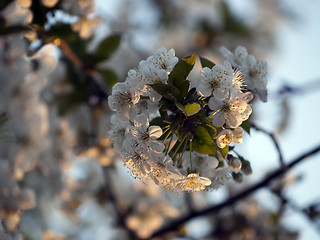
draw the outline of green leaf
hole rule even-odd
[[[184,80],[186,80],[190,73],[193,68],[196,58],[196,56],[194,52],[193,55],[189,57],[181,59],[175,66],[172,72],[170,73],[168,81],[168,84],[176,87],[179,88],[181,84]]]
[[[167,85],[168,84],[159,83],[155,83],[150,85],[153,89],[154,90],[161,95],[166,98],[172,101],[176,102],[179,95],[179,90],[173,86]]]
[[[205,144],[201,143],[199,139],[194,139],[192,143],[192,149],[197,152],[203,154],[207,154],[214,155],[215,157],[216,153],[216,148],[214,144],[212,145]]]
[[[191,116],[196,114],[198,113],[200,109],[200,105],[197,103],[190,103],[192,104],[188,104],[184,106],[185,112],[187,116]]]
[[[160,114],[163,119],[167,119],[168,118],[168,114],[167,111],[163,110],[160,108],[159,111]]]
[[[206,124],[205,127],[212,139],[212,140],[216,139],[217,133],[217,131],[215,127],[211,124]]]
[[[164,122],[162,117],[157,117],[155,118],[150,121],[150,125],[154,125],[159,126],[162,128],[168,125],[169,124]]]
[[[229,147],[227,146],[226,146],[222,149],[220,149],[220,151],[223,157],[227,157],[225,156],[227,155],[229,151]]]
[[[118,82],[118,78],[116,73],[112,70],[110,69],[106,69],[107,68],[103,69],[98,69],[98,71],[102,76],[106,85],[109,89],[110,90],[112,89],[113,85],[114,85]]]
[[[205,154],[215,155],[216,153],[216,148],[215,144],[213,140],[208,132],[205,127],[201,126],[198,126],[196,129],[196,135],[194,139],[193,140],[192,146],[194,150],[200,153]]]
[[[175,104],[179,110],[180,109],[183,113],[187,114],[186,113],[184,106],[180,103],[178,102],[175,102]]]
[[[244,121],[243,121],[241,125],[240,125],[250,136],[250,124],[248,119]]]
[[[115,34],[104,39],[98,46],[95,51],[95,58],[96,62],[100,62],[105,60],[107,59],[115,52],[119,45],[121,40],[121,36],[119,34]]]
[[[207,67],[211,69],[212,68],[216,65],[217,64],[215,64],[211,61],[205,58],[201,57],[200,56],[200,60],[202,67],[202,68]]]
[[[182,102],[186,97],[190,89],[190,81],[186,80],[183,80],[180,85],[178,89],[180,90],[180,96]]]
[[[214,144],[214,143],[210,135],[206,129],[205,127],[201,126],[197,126],[196,131],[196,136],[201,140],[199,141],[205,144]]]

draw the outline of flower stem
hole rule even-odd
[[[166,150],[165,154],[166,156],[168,152],[173,138],[174,134],[173,133],[170,139],[169,143]]]
[[[185,135],[179,144],[172,156],[172,160],[174,158],[180,148],[182,144],[185,140],[187,136],[188,135]]]
[[[185,140],[184,146],[178,161],[177,167],[180,167],[182,160],[183,153],[185,150],[187,145],[188,139],[186,142]]]
[[[192,138],[189,143],[190,151],[190,164],[191,172],[193,168],[192,165]]]
[[[171,131],[169,131],[169,132],[165,137],[163,141],[164,143],[170,135],[171,133]],[[169,128],[165,129],[165,131],[163,133],[163,135],[169,130],[171,129]]]

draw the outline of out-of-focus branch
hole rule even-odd
[[[316,79],[318,80],[311,81],[302,85],[298,86],[294,86],[286,84],[284,84],[278,91],[268,94],[270,95],[270,99],[276,100],[280,98],[278,97],[282,97],[293,96],[302,94],[311,93],[309,92],[320,90],[320,79]]]
[[[314,226],[320,236],[320,223],[318,223],[313,219],[315,214],[319,214],[317,212],[313,213],[309,210],[313,208],[311,207],[302,208],[296,204],[290,199],[286,197],[283,193],[283,191],[271,191],[280,199],[284,206],[288,207],[295,211],[300,213],[306,217]],[[313,206],[315,205],[310,205]]]
[[[283,168],[276,170],[257,183],[241,192],[237,194],[232,196],[225,201],[219,204],[206,208],[202,210],[191,213],[181,218],[174,221],[169,225],[155,232],[152,237],[157,237],[169,232],[177,229],[183,224],[188,221],[197,217],[209,214],[217,213],[224,208],[232,205],[238,201],[248,196],[261,188],[268,186],[273,180],[283,175],[290,169],[302,161],[311,156],[319,152],[320,150],[320,145],[313,149],[303,154],[299,157],[295,159]]]
[[[264,129],[263,129],[252,123],[250,123],[251,126],[258,131],[260,131],[268,135],[269,135],[273,142],[276,148],[279,155],[279,161],[282,168],[286,167],[285,166],[284,160],[282,152],[280,148],[280,146],[274,134]]]
[[[77,68],[82,69],[83,67],[83,63],[79,57],[75,54],[64,40],[58,38],[53,41],[54,44],[61,49],[66,56]]]
[[[117,215],[117,222],[121,227],[125,229],[132,240],[140,240],[142,239],[138,237],[135,232],[128,228],[125,221],[127,216],[126,215],[123,211],[119,208],[117,199],[112,188],[113,184],[112,183],[112,179],[110,175],[110,169],[107,167],[105,167],[104,170],[104,177],[105,175],[107,185],[105,189],[106,190],[106,194],[110,202],[113,206]]]

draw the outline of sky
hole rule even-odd
[[[297,21],[284,21],[277,27],[276,36],[276,50],[271,54],[267,60],[270,68],[270,74],[269,91],[272,92],[284,83],[297,87],[311,82],[320,81],[320,70],[319,66],[320,46],[320,33],[319,29],[320,23],[320,17],[319,13],[320,5],[320,1],[312,0],[295,0],[286,2],[289,6],[297,15]],[[320,118],[320,113],[318,103],[320,99],[320,89],[318,83],[318,88],[305,94],[297,95],[290,97],[288,101],[291,113],[289,124],[286,130],[283,134],[277,136],[285,159],[287,161],[291,160],[320,144],[319,127],[318,123]],[[300,206],[305,206],[316,201],[320,200],[319,176],[320,158],[319,154],[305,161],[293,169],[292,174],[298,175],[302,174],[303,178],[302,182],[297,183],[286,191],[287,195],[296,204]],[[257,171],[256,177],[266,169],[272,169],[278,166],[276,161],[277,155],[273,148],[272,143],[262,134],[254,133],[252,136],[252,144],[259,142],[259,140],[263,141],[267,144],[258,143],[254,151],[249,152],[252,157],[259,155],[259,163],[253,164]],[[302,230],[299,239],[305,240],[310,239],[319,239],[320,235],[304,216],[290,211],[283,220],[283,223],[294,228]],[[260,106],[263,110],[259,109],[259,125],[269,130],[273,130],[277,115],[282,108],[277,107],[278,100],[271,100],[264,107]],[[262,198],[266,195],[263,191],[260,197]]]

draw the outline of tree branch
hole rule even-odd
[[[280,146],[274,134],[270,132],[269,132],[266,130],[259,127],[253,123],[250,123],[250,127],[251,126],[258,131],[260,131],[268,135],[269,135],[273,142],[276,148],[279,155],[279,161],[282,168],[286,167],[285,166],[284,160],[282,152],[280,148]]]
[[[313,149],[303,154],[299,157],[292,161],[287,165],[283,169],[282,167],[265,177],[264,179],[250,187],[239,193],[230,197],[230,198],[225,201],[221,203],[204,209],[199,211],[188,214],[185,216],[170,223],[172,224],[160,229],[154,233],[152,237],[156,237],[171,231],[173,231],[179,228],[179,226],[183,224],[189,220],[197,217],[209,214],[217,213],[224,208],[231,205],[255,192],[259,189],[268,186],[271,182],[271,181],[281,176],[285,173],[290,169],[305,159],[320,151],[320,145]]]
[[[60,39],[55,39],[53,42],[54,44],[62,50],[67,57],[77,68],[82,69],[83,67],[83,63],[79,57],[73,52],[69,46],[64,40]]]

